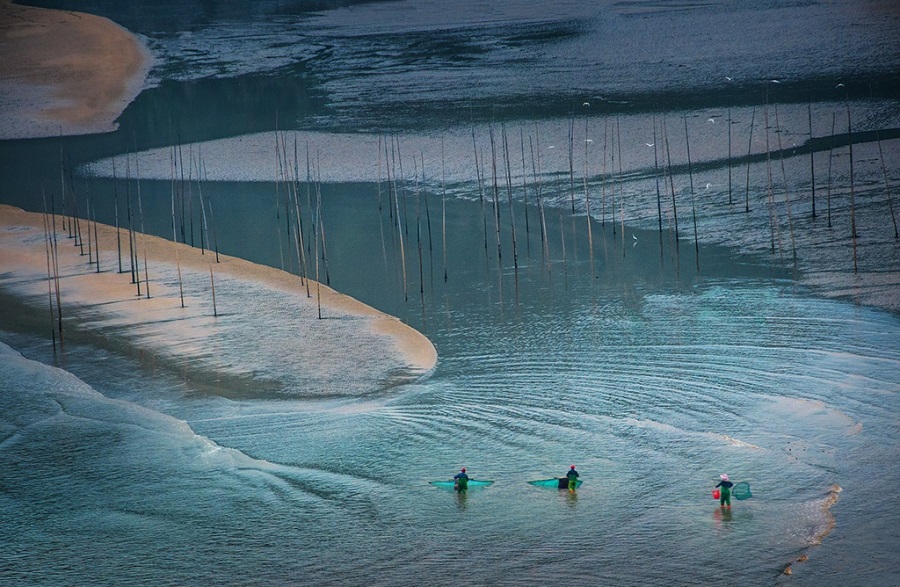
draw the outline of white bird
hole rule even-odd
[[[710,118],[709,117],[708,122],[712,123],[716,123],[715,122],[714,118]]]
[[[589,102],[585,102],[584,101],[583,106],[588,107],[590,106],[590,103]]]
[[[585,142],[588,143],[592,143],[595,142],[591,139],[585,139]]]
[[[655,143],[645,143],[645,145],[649,147],[653,147]]]
[[[844,84],[842,83],[838,83],[840,84],[837,84],[836,88],[840,87],[844,87]]]
[[[546,148],[550,149],[554,149],[556,147],[553,145],[551,145]]]
[[[707,183],[706,186],[707,191],[711,186],[711,183]]]
[[[780,84],[779,80],[775,79],[769,81],[771,81],[771,83]]]
[[[632,236],[635,241],[638,240],[636,236],[636,235],[633,234]]]
[[[728,76],[725,76],[725,79],[728,81],[733,81],[733,78]]]

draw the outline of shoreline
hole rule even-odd
[[[153,62],[152,54],[140,39],[111,20],[89,14],[17,5],[10,0],[0,0],[0,44],[4,52],[4,59],[0,61],[0,103],[5,104],[0,114],[0,140],[114,132],[118,126],[115,121],[140,92]]]
[[[401,321],[315,281],[233,257],[199,249],[153,236],[135,233],[140,286],[132,282],[130,269],[119,274],[116,256],[120,237],[126,266],[128,254],[128,230],[101,224],[87,224],[99,240],[99,256],[94,238],[81,249],[68,238],[57,215],[56,229],[60,299],[58,305],[48,274],[48,250],[43,215],[0,204],[0,247],[5,251],[0,266],[0,289],[39,312],[48,312],[49,305],[62,306],[63,338],[70,322],[117,345],[124,344],[162,357],[166,361],[205,373],[245,380],[254,393],[275,383],[304,397],[365,395],[384,387],[384,379],[401,375],[402,380],[414,380],[430,373],[437,361],[437,352],[429,339]],[[318,320],[319,296],[325,320]],[[254,374],[275,372],[262,381]],[[89,260],[100,258],[100,272]]]

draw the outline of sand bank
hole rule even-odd
[[[72,332],[88,333],[109,348],[137,351],[207,381],[228,379],[240,382],[239,389],[220,390],[231,395],[356,396],[422,376],[434,367],[437,359],[435,348],[425,336],[390,316],[313,281],[306,282],[298,276],[229,256],[201,250],[141,233],[136,238],[139,285],[132,281],[127,230],[96,224],[100,269],[97,273],[97,244],[92,223],[90,244],[87,223],[81,220],[83,246],[77,246],[56,216],[56,231],[64,338]],[[48,250],[42,215],[0,205],[0,289],[34,308],[35,316],[45,315],[50,335],[49,298],[55,299],[55,287],[48,287]],[[120,246],[124,272],[118,272]],[[320,303],[323,320],[318,318]]]
[[[0,101],[0,139],[27,138],[108,132],[116,129],[115,120],[140,91],[153,61],[146,47],[138,38],[108,19],[87,14],[14,5],[8,0],[0,0]]]

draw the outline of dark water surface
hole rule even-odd
[[[900,479],[897,444],[900,321],[895,313],[816,296],[799,281],[823,257],[825,271],[848,271],[851,242],[826,230],[823,218],[791,224],[784,202],[767,209],[765,144],[756,128],[751,186],[755,217],[739,224],[709,203],[728,196],[725,122],[740,115],[740,152],[747,155],[749,113],[759,125],[767,93],[785,150],[806,142],[810,115],[815,137],[829,137],[833,120],[851,104],[855,132],[879,131],[884,155],[871,135],[858,149],[854,183],[870,247],[859,259],[866,270],[890,275],[899,266],[881,180],[898,181],[898,11],[892,2],[558,3],[282,2],[41,3],[105,15],[143,36],[158,59],[149,86],[122,115],[118,132],[88,137],[0,142],[1,201],[39,211],[41,190],[60,189],[60,153],[79,199],[91,195],[100,220],[112,224],[126,154],[140,153],[147,231],[171,236],[170,146],[181,145],[183,158],[218,152],[202,189],[215,204],[216,242],[223,252],[294,271],[274,153],[249,149],[258,133],[296,130],[302,213],[324,217],[330,285],[418,328],[435,343],[440,361],[429,378],[395,388],[376,381],[364,397],[320,400],[313,391],[284,384],[270,400],[249,399],[212,381],[199,385],[177,369],[84,337],[56,357],[39,324],[8,299],[0,314],[3,341],[29,359],[65,367],[66,373],[4,352],[0,366],[0,534],[0,584],[434,585],[556,582],[580,585],[711,584],[894,585],[900,581],[894,548],[898,519],[883,497]],[[673,208],[659,204],[665,231],[659,233],[651,143],[667,115],[678,180],[680,241],[674,240]],[[830,163],[846,221],[849,152],[816,146],[817,182],[822,185]],[[708,494],[721,472],[751,484],[755,496],[722,512]],[[462,496],[427,485],[463,467],[495,484]],[[575,495],[528,486],[525,481],[561,475],[573,462],[586,482]],[[774,176],[805,194],[808,153],[774,163]],[[695,244],[682,134],[689,123],[701,241]],[[393,192],[377,160],[393,132],[404,173]],[[324,180],[319,209],[305,170],[307,143]],[[590,231],[582,194],[587,137],[592,137]],[[529,146],[542,156],[541,185],[546,206],[542,228]],[[508,206],[501,132],[509,131],[514,208]],[[201,212],[192,206],[177,228],[199,245]],[[499,216],[495,216],[489,130],[497,139]],[[577,108],[578,143],[569,175],[568,128]],[[780,256],[769,249],[771,208],[779,215]],[[802,261],[790,263],[789,230],[796,227]],[[473,162],[476,148],[485,173],[483,208]],[[808,214],[810,202],[798,195],[792,213]],[[108,174],[109,156],[118,158],[118,180]],[[745,160],[732,179],[743,190]],[[352,132],[369,151],[354,151]],[[293,158],[293,133],[283,143]]]

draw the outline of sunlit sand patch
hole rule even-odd
[[[0,0],[0,44],[3,52],[0,67],[0,139],[27,138],[108,132],[116,129],[115,120],[140,91],[152,62],[151,54],[139,39],[110,20],[88,14],[15,5],[7,0]]]
[[[690,431],[667,424],[649,420],[641,420],[630,418],[625,418],[625,423],[633,426],[656,430],[656,431],[674,434],[703,436],[709,438],[719,441],[724,441],[731,445],[736,447],[757,450],[764,450],[763,448],[755,445],[732,437],[724,434],[713,432],[700,432]]]
[[[862,429],[863,425],[846,414],[838,410],[829,407],[824,403],[818,400],[798,398],[779,397],[772,400],[771,410],[781,417],[790,417],[802,419],[812,425],[835,430],[842,430],[849,435],[858,434]]]
[[[427,374],[434,366],[438,355],[428,338],[396,319],[312,281],[309,295],[299,276],[222,255],[218,264],[214,252],[200,250],[155,237],[138,235],[137,244],[141,280],[149,276],[149,298],[145,282],[140,296],[128,270],[128,237],[123,233],[126,273],[118,273],[116,230],[112,227],[97,225],[101,254],[101,273],[60,230],[59,235],[59,278],[64,327],[83,329],[108,340],[110,346],[124,346],[157,356],[163,364],[187,371],[206,380],[222,377],[247,380],[237,396],[262,392],[301,397],[358,396]],[[46,246],[41,216],[5,206],[0,207],[0,245],[5,253],[0,261],[0,287],[40,311],[49,314]],[[324,320],[317,319],[320,297]],[[219,393],[235,395],[235,389],[221,389]],[[213,283],[216,289],[215,306],[212,297]],[[184,308],[179,293],[184,288]]]

